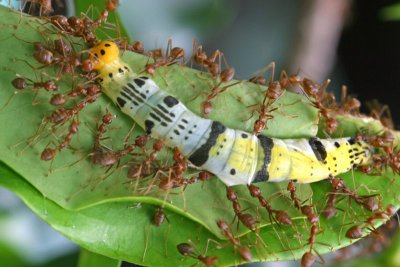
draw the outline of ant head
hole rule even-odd
[[[91,49],[90,50],[90,58],[97,63],[93,66],[95,70],[98,70],[102,68],[106,65],[118,59],[119,55],[119,49],[116,44],[110,41],[104,41],[99,44]]]

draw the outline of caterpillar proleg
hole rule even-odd
[[[103,91],[122,111],[134,120],[149,134],[154,138],[163,140],[168,147],[178,147],[191,163],[201,169],[213,173],[227,185],[249,184],[264,181],[295,180],[300,183],[306,183],[318,181],[350,170],[360,164],[367,163],[371,155],[369,145],[353,138],[321,139],[315,137],[307,139],[276,139],[261,135],[256,135],[239,130],[227,128],[222,123],[199,117],[186,108],[179,100],[161,90],[154,81],[145,76],[138,76],[119,57],[118,47],[110,41],[103,41],[97,46],[91,49],[92,58],[97,62],[95,68],[99,73],[99,80]]]

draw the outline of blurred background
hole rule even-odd
[[[271,62],[276,62],[276,74],[285,69],[289,74],[299,73],[320,82],[328,78],[333,81],[328,89],[334,92],[339,100],[342,83],[348,86],[348,93],[359,98],[363,104],[375,99],[389,107],[395,125],[399,125],[400,117],[400,78],[400,1],[378,0],[365,1],[335,0],[307,0],[303,1],[291,0],[272,1],[258,0],[249,1],[241,0],[171,0],[167,1],[159,0],[144,1],[134,0],[122,0],[118,11],[125,27],[129,32],[131,39],[142,41],[146,50],[162,47],[166,49],[168,37],[173,39],[173,45],[185,48],[188,55],[192,50],[192,43],[194,39],[203,46],[208,54],[217,49],[223,52],[229,65],[235,67],[237,79],[246,79]],[[0,189],[0,266],[75,266],[78,258],[78,248],[38,219],[10,192]],[[78,6],[74,1],[52,0],[55,14],[74,15]],[[27,10],[31,9],[30,5],[20,1],[0,0],[1,4]],[[286,262],[265,264],[259,263],[251,266],[299,266]],[[76,0],[81,3],[86,2],[95,4],[100,12],[104,4],[105,0],[91,1]],[[374,103],[374,108],[382,112],[387,112],[384,105]],[[369,112],[366,105],[362,107],[364,112]],[[357,250],[363,249],[361,244]]]

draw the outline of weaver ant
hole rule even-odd
[[[230,81],[234,78],[235,70],[232,68],[227,68],[222,71],[219,75],[220,81],[212,88],[210,93],[207,95],[206,99],[202,104],[202,110],[203,114],[208,115],[212,110],[212,99],[213,99],[218,95],[224,92],[229,88],[235,85],[241,83],[239,82],[241,81],[232,83],[221,88],[220,87],[222,84]]]
[[[158,207],[155,212],[153,216],[153,224],[158,227],[166,220],[168,221],[168,219],[162,207]]]
[[[164,55],[161,49],[156,49],[149,51],[148,50],[148,55],[152,58],[154,62],[152,63],[147,63],[145,66],[145,71],[150,74],[152,75],[154,74],[156,69],[162,66],[166,66],[174,64],[181,60],[182,64],[184,62],[185,52],[183,48],[177,47],[172,47],[172,39],[169,39],[167,45],[166,51]],[[135,42],[132,46],[133,49],[141,51],[142,47],[141,43],[136,43],[135,47]]]
[[[205,256],[200,254],[196,254],[194,251],[194,250],[193,246],[188,243],[181,243],[177,245],[177,248],[180,254],[187,257],[191,257],[195,259],[197,259],[201,262],[207,267],[216,265],[218,260],[219,259],[215,256]]]
[[[223,231],[225,236],[227,237],[234,247],[239,249],[239,253],[241,258],[246,261],[250,261],[252,260],[252,256],[251,252],[249,248],[245,246],[242,246],[238,240],[236,239],[235,238],[230,230],[228,225],[225,221],[221,220],[218,220],[217,223],[218,227]]]
[[[281,97],[285,89],[281,85],[280,81],[273,81],[274,77],[275,69],[275,64],[276,63],[272,62],[264,68],[261,72],[264,72],[271,69],[271,73],[268,87],[267,88],[263,99],[260,105],[260,108],[255,111],[259,114],[253,126],[253,133],[257,135],[261,133],[267,126],[267,121],[274,117],[270,114],[278,108],[271,108],[272,104]],[[264,77],[259,75],[257,75],[252,78],[248,81],[258,84],[264,85],[267,83]]]
[[[227,199],[232,202],[232,204],[235,215],[242,224],[246,227],[251,230],[255,230],[257,226],[257,223],[255,219],[251,214],[247,213],[242,213],[241,207],[238,200],[238,196],[236,192],[234,191],[232,187],[227,187],[226,196],[227,194]]]
[[[64,140],[60,143],[58,145],[56,148],[45,148],[41,154],[41,160],[48,161],[54,159],[57,153],[67,146],[71,142],[72,138],[72,136],[78,132],[78,127],[79,125],[77,121],[73,120],[69,126],[68,129],[68,133],[64,136]]]
[[[376,220],[381,220],[388,219],[393,216],[396,212],[396,208],[392,205],[388,205],[384,211],[376,212],[371,216],[367,218],[363,224],[353,226],[349,228],[346,232],[346,237],[350,239],[357,239],[362,237],[364,233],[364,230],[368,228],[368,227],[372,227],[372,231],[375,232],[374,226],[373,225]]]
[[[335,192],[340,191],[341,191],[347,196],[351,199],[353,199],[357,204],[361,205],[368,210],[373,212],[377,210],[378,206],[374,195],[370,196],[360,196],[355,192],[351,190],[347,187],[342,179],[336,177],[330,176],[329,176],[328,180],[330,183],[332,187]]]
[[[269,202],[263,197],[261,193],[261,189],[253,184],[249,184],[251,185],[248,185],[248,189],[252,197],[257,198],[261,206],[265,208],[267,211],[269,215],[271,222],[274,220],[275,221],[282,224],[291,225],[292,221],[290,217],[286,211],[280,210],[273,210]]]
[[[202,46],[197,44],[194,40],[193,43],[193,54],[192,58],[194,62],[198,65],[202,67],[205,67],[210,74],[214,77],[215,77],[221,73],[221,58],[225,58],[224,57],[223,53],[218,50],[216,50],[210,55],[212,56],[207,56],[206,52],[204,51]],[[218,58],[219,63],[215,62],[217,59]]]

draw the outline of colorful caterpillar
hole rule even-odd
[[[370,147],[362,141],[357,141],[353,138],[323,139],[314,138],[306,139],[276,139],[261,135],[256,135],[239,130],[229,129],[219,122],[199,117],[186,108],[182,103],[172,96],[168,95],[157,86],[154,81],[144,76],[137,76],[119,57],[119,50],[115,43],[104,41],[90,50],[92,58],[96,63],[94,69],[99,72],[99,79],[104,93],[116,103],[122,111],[133,119],[149,134],[154,138],[163,140],[168,147],[176,147],[186,156],[191,163],[200,169],[209,171],[217,176],[227,185],[249,184],[264,181],[296,180],[301,183],[315,182],[348,171],[360,164],[367,163],[370,157]]]

